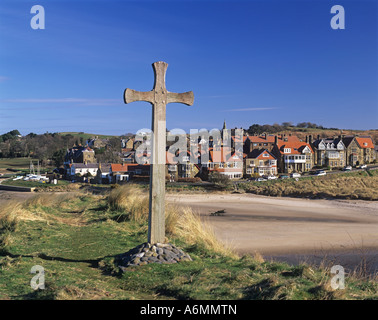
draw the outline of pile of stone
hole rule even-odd
[[[118,266],[122,271],[126,271],[126,267],[132,267],[144,265],[151,263],[166,264],[171,264],[176,263],[182,261],[192,261],[191,257],[180,249],[173,245],[169,243],[165,244],[161,243],[151,244],[147,242],[132,249],[125,253],[118,256],[116,261]]]

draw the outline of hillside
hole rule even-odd
[[[97,138],[102,139],[107,139],[115,137],[119,137],[115,135],[104,135],[88,133],[80,132],[61,132],[57,134],[64,135],[71,135],[78,138],[82,138],[82,139],[86,140],[97,137]]]
[[[311,135],[313,136],[313,139],[316,139],[319,134],[321,139],[322,138],[337,136],[342,135],[340,134],[347,135],[357,135],[362,136],[366,135],[372,137],[375,144],[378,144],[378,130],[356,130],[334,129],[325,129],[303,128],[294,127],[289,130],[281,131],[276,134],[292,134],[297,136],[304,141],[306,136]]]

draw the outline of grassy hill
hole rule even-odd
[[[294,127],[289,130],[282,131],[277,134],[288,134],[292,133],[292,134],[297,136],[304,141],[306,136],[311,135],[313,136],[313,140],[316,139],[319,134],[321,139],[322,138],[338,136],[341,134],[346,135],[358,135],[362,136],[364,135],[371,136],[376,145],[378,142],[378,130],[356,130],[334,129],[324,129],[302,128]]]
[[[115,135],[104,135],[88,133],[80,132],[61,132],[58,134],[63,135],[71,135],[75,137],[82,138],[85,140],[97,137],[100,139],[108,139],[114,137],[118,137]]]
[[[169,206],[166,213],[166,233],[169,241],[190,254],[193,260],[172,264],[152,264],[131,268],[126,273],[121,273],[114,262],[116,256],[146,241],[147,229],[148,201],[141,189],[124,187],[114,189],[110,195],[95,195],[82,193],[50,194],[40,194],[22,203],[11,203],[0,208],[0,299],[169,299],[203,299],[207,300],[226,299],[236,300],[255,299],[378,299],[378,283],[372,279],[363,279],[353,275],[347,276],[345,290],[333,290],[330,285],[331,275],[328,268],[318,268],[308,265],[291,266],[284,263],[265,262],[260,255],[239,257],[216,240],[211,230],[190,210],[181,211]],[[35,265],[41,265],[45,271],[45,290],[34,291],[29,285],[32,277],[30,270]]]

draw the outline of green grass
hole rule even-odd
[[[27,158],[0,158],[0,168],[6,169],[9,168],[16,169],[25,168],[29,168],[30,166],[30,161],[33,159]],[[33,163],[35,164],[36,167],[37,163],[35,159]]]
[[[51,188],[69,185],[70,183],[69,181],[65,180],[58,180],[58,184],[56,185],[51,184],[47,183],[43,183],[32,181],[17,180],[13,180],[12,178],[2,182],[2,185],[17,186],[21,187],[38,188]]]
[[[188,245],[181,239],[170,237],[170,241],[182,248],[191,255],[193,261],[169,265],[160,265],[156,264],[137,267],[125,273],[120,273],[114,262],[115,256],[128,250],[147,240],[147,222],[141,223],[125,219],[117,221],[118,212],[110,210],[105,197],[81,194],[54,196],[46,194],[41,198],[35,198],[21,205],[13,214],[19,218],[17,225],[7,229],[10,236],[6,245],[0,246],[0,299],[193,299],[378,299],[378,286],[376,281],[347,277],[345,290],[334,291],[329,287],[330,275],[326,269],[316,269],[306,265],[293,266],[283,263],[264,262],[260,259],[247,256],[236,258],[223,255],[204,248],[200,242]],[[30,286],[30,281],[33,275],[29,272],[34,265],[41,265],[45,270],[46,289],[34,291]],[[0,234],[4,231],[0,227]]]

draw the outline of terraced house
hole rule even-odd
[[[316,140],[312,142],[312,136],[306,137],[306,142],[309,142],[313,148],[314,152],[314,161],[315,165],[321,166],[325,166],[333,168],[340,167],[344,167],[346,164],[346,147],[342,141],[341,137],[327,138],[320,139],[320,135]]]

